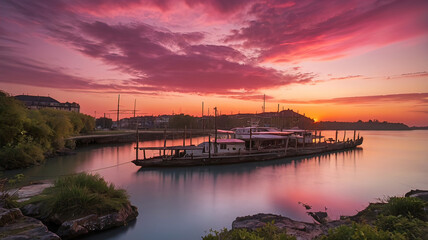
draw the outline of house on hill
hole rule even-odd
[[[19,95],[18,95],[14,98],[24,103],[28,109],[33,109],[50,108],[54,109],[61,110],[76,112],[80,113],[80,106],[79,104],[74,102],[70,103],[68,102],[64,103],[60,103],[60,102],[50,97],[42,96]]]

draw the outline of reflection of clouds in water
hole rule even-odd
[[[427,155],[428,131],[385,132],[361,131],[361,135],[365,138],[362,147],[352,150],[312,156],[233,165],[154,169],[140,169],[128,161],[135,159],[134,144],[91,146],[79,149],[76,155],[59,157],[48,160],[46,164],[16,172],[8,172],[4,174],[23,173],[29,180],[40,179],[47,175],[54,176],[86,170],[98,169],[113,166],[96,172],[102,175],[106,180],[126,189],[130,195],[132,203],[139,208],[140,214],[134,228],[126,228],[114,230],[115,235],[104,234],[90,236],[86,239],[172,239],[200,239],[205,230],[229,227],[236,217],[259,213],[259,212],[280,214],[300,220],[313,221],[306,215],[304,207],[297,205],[299,201],[312,205],[315,211],[327,208],[330,216],[336,218],[340,215],[354,214],[378,198],[384,196],[401,195],[413,188],[426,188],[428,181],[425,174],[428,169]],[[139,146],[163,146],[163,140],[141,142]],[[167,145],[182,145],[182,139],[167,140]],[[335,131],[322,131],[323,135],[334,135]],[[194,138],[193,143],[203,142],[203,138]]]

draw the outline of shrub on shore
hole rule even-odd
[[[73,134],[85,133],[94,129],[95,123],[93,117],[83,114],[51,109],[29,110],[19,101],[0,90],[0,169],[9,169],[22,168],[42,163],[45,155],[65,147],[65,138]]]
[[[104,179],[97,174],[95,175],[83,173],[65,177],[56,180],[53,187],[45,189],[42,194],[31,199],[29,203],[40,203],[41,205],[42,217],[47,218],[55,215],[58,219],[65,220],[71,219],[90,214],[96,214],[100,215],[119,210],[124,206],[129,203],[128,196],[125,190],[116,188],[112,183],[108,184]]]
[[[258,228],[253,231],[245,229],[234,229],[228,230],[225,228],[220,231],[209,230],[211,231],[205,236],[201,238],[204,240],[246,240],[244,239],[253,240],[293,240],[297,239],[293,236],[287,235],[285,229],[281,229],[277,227],[272,223],[267,223],[264,227]]]
[[[428,230],[427,215],[424,209],[426,202],[418,198],[410,197],[390,197],[386,202],[374,204],[370,204],[367,208],[358,214],[357,222],[354,222],[352,226],[342,226],[330,230],[328,235],[321,238],[323,240],[350,239],[358,240],[359,239],[394,239],[417,240],[428,239]]]

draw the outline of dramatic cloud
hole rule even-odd
[[[188,0],[179,1],[165,0],[135,0],[125,1],[103,0],[87,1],[47,0],[39,1],[23,0],[19,1],[3,0],[1,9],[2,19],[0,26],[0,49],[4,56],[0,66],[2,70],[0,81],[46,86],[55,80],[55,84],[49,87],[84,89],[128,91],[150,93],[167,91],[196,94],[213,94],[248,100],[260,97],[263,91],[291,84],[314,84],[322,81],[315,80],[317,73],[301,73],[299,67],[287,66],[290,71],[265,67],[261,64],[266,61],[283,62],[311,59],[331,59],[346,55],[355,50],[370,46],[380,46],[427,33],[428,25],[426,18],[428,3],[422,0],[406,1],[346,1],[333,0],[328,2],[311,0],[293,1],[282,1],[210,0],[206,1]],[[70,76],[53,64],[40,62],[36,55],[23,57],[14,53],[14,47],[28,43],[34,36],[79,52],[94,60],[108,66],[131,77],[127,79],[103,81],[87,78]],[[136,16],[130,17],[126,16],[127,11],[154,9],[159,12],[172,12],[183,6],[188,9],[200,9],[205,15],[232,20],[224,26],[232,31],[230,35],[213,37],[211,32],[174,30],[159,23],[148,23]],[[333,80],[359,78],[360,74],[329,79]],[[408,75],[414,77],[424,76],[426,72]],[[178,21],[167,26],[181,25]],[[400,16],[400,21],[395,20]]]
[[[346,97],[326,99],[309,100],[305,101],[293,100],[279,100],[283,103],[296,104],[375,104],[396,103],[413,102],[423,104],[428,104],[428,93],[405,93],[403,94],[376,95],[368,96],[360,96]]]
[[[312,74],[290,74],[270,68],[261,67],[254,63],[239,51],[231,47],[201,43],[204,39],[204,33],[198,32],[172,32],[167,29],[152,26],[144,23],[110,24],[100,21],[92,21],[69,11],[70,7],[65,2],[35,1],[9,1],[8,9],[13,11],[15,19],[30,19],[40,25],[49,37],[79,51],[87,56],[97,59],[125,73],[134,76],[128,81],[128,85],[147,88],[151,90],[197,93],[228,95],[237,91],[246,92],[266,88],[271,88],[296,83],[304,84],[312,81]],[[229,5],[225,2],[216,3],[217,8],[224,11],[228,8],[234,9],[237,5]],[[11,75],[5,75],[8,79],[18,77],[9,72]],[[22,70],[20,74],[30,73]],[[115,4],[110,1],[104,4]],[[120,85],[113,82],[114,87]],[[197,4],[190,1],[187,4]],[[83,82],[77,81],[76,85]]]
[[[376,1],[372,0],[364,1],[353,0],[344,2],[339,0],[324,1],[308,0],[301,0],[282,8],[274,4],[257,3],[253,5],[251,12],[256,18],[247,22],[247,26],[237,30],[233,30],[231,35],[226,38],[226,43],[241,42],[243,48],[259,48],[261,61],[282,62],[299,62],[305,59],[329,60],[346,56],[353,51],[382,46],[428,33],[428,22],[426,17],[428,13],[428,1],[422,0],[405,1],[397,0]]]

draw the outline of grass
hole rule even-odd
[[[41,203],[41,209],[43,217],[47,217],[55,215],[62,220],[66,220],[75,218],[90,214],[96,214],[100,215],[119,210],[124,206],[129,203],[128,196],[125,190],[116,188],[113,184],[107,182],[97,174],[95,175],[83,173],[61,178],[55,182],[53,187],[45,189],[42,194],[31,199],[26,203]]]
[[[401,215],[405,216],[409,216],[417,218],[421,220],[427,220],[426,218],[426,214],[424,211],[425,202],[422,200],[418,198],[410,197],[393,197],[389,198],[388,203],[384,206],[386,206],[387,213],[390,215],[397,216]]]
[[[350,239],[394,239],[419,240],[428,239],[428,229],[427,214],[424,209],[426,202],[418,198],[408,197],[390,197],[380,203],[371,204],[365,209],[350,219],[355,221],[352,226],[342,226],[330,230],[328,235],[321,238],[323,240]]]
[[[203,240],[297,240],[294,236],[287,235],[285,229],[281,229],[277,227],[272,223],[268,223],[264,226],[256,229],[252,231],[245,229],[235,229],[227,230],[225,227],[223,230],[219,231],[210,230],[210,231],[207,235],[202,237]]]

